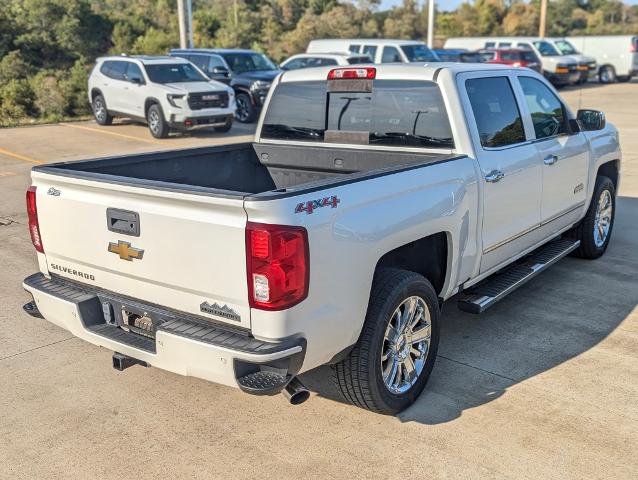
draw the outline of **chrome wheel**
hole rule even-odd
[[[607,190],[603,190],[600,195],[598,201],[594,223],[594,244],[599,248],[604,245],[608,237],[612,221],[613,207],[613,203],[611,193]]]
[[[104,122],[106,119],[107,114],[105,106],[103,102],[102,102],[99,98],[94,101],[93,110],[94,108],[94,114],[98,122]]]
[[[391,393],[400,394],[407,392],[417,381],[424,368],[431,341],[432,327],[430,313],[424,300],[417,296],[412,296],[403,301],[394,312],[386,329],[381,354],[381,367],[384,384]]]
[[[149,113],[148,121],[149,123],[149,127],[153,134],[158,134],[160,129],[160,119],[159,115],[157,111],[153,109]]]

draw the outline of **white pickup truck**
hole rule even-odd
[[[595,110],[579,111],[575,117],[550,84],[533,71],[499,65],[438,64],[426,65],[393,65],[306,69],[282,73],[271,89],[252,144],[238,144],[35,166],[26,198],[31,236],[41,270],[23,281],[34,300],[24,307],[30,315],[43,317],[86,341],[115,351],[112,364],[119,370],[138,363],[239,388],[251,394],[285,393],[293,404],[309,396],[296,375],[321,365],[333,364],[335,380],[348,402],[378,412],[394,414],[409,406],[422,391],[434,365],[438,345],[441,303],[454,296],[462,311],[481,312],[567,254],[593,259],[603,254],[611,237],[621,158],[617,131]]]

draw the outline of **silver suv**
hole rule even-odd
[[[128,56],[99,57],[88,81],[88,94],[96,121],[101,125],[110,125],[114,117],[119,116],[137,119],[147,123],[152,135],[157,138],[166,138],[171,129],[188,130],[205,127],[212,127],[219,132],[228,132],[232,125],[236,108],[234,90],[227,85],[211,80],[195,66],[184,59],[172,57]]]

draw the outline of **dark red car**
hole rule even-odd
[[[514,48],[501,48],[497,49],[485,49],[478,51],[485,63],[501,64],[510,65],[516,67],[526,67],[541,73],[541,62],[534,52],[530,50]]]

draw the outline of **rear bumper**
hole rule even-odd
[[[185,376],[191,376],[233,387],[240,387],[238,379],[249,374],[263,370],[274,371],[292,379],[300,369],[305,355],[305,340],[301,338],[287,338],[277,342],[266,342],[258,340],[245,331],[231,328],[152,305],[148,305],[101,290],[82,285],[57,277],[47,278],[41,272],[25,278],[22,286],[32,295],[37,308],[26,311],[33,316],[41,316],[87,342],[127,355],[155,367]],[[154,339],[128,332],[116,326],[106,323],[102,308],[104,302],[138,308],[159,320]],[[268,394],[278,393],[279,389]]]

